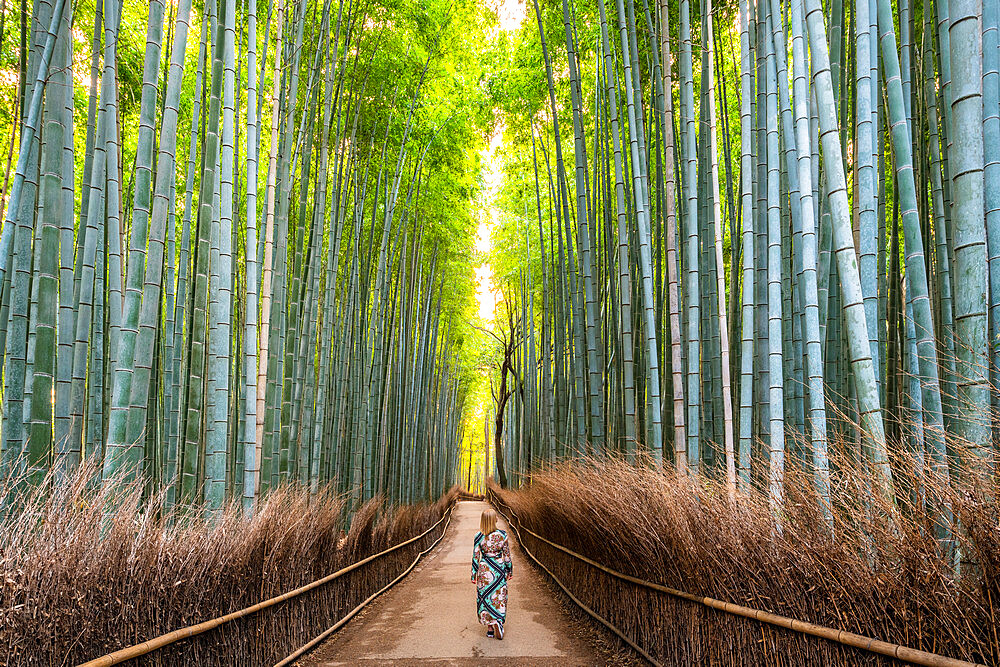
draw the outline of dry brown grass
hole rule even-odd
[[[139,494],[129,492],[110,523],[102,524],[102,511],[109,499],[77,480],[55,495],[34,497],[27,509],[0,521],[0,665],[71,665],[253,604],[307,583],[422,532],[441,517],[458,492],[454,489],[433,505],[393,508],[375,499],[357,511],[345,536],[343,501],[326,492],[311,498],[307,491],[289,487],[270,494],[257,515],[246,520],[234,506],[215,521],[159,515],[159,500],[139,501]],[[272,664],[340,619],[346,612],[397,576],[439,533],[432,534],[306,594],[159,651],[129,664]]]
[[[934,483],[925,471],[926,494],[954,508],[953,528],[961,566],[937,545],[930,514],[905,501],[896,513],[870,497],[865,476],[850,472],[849,464],[839,461],[833,491],[833,532],[819,512],[807,478],[791,471],[786,479],[786,498],[779,528],[763,494],[739,497],[734,506],[724,488],[710,482],[696,485],[671,473],[612,461],[582,461],[534,474],[530,486],[520,491],[497,491],[525,526],[555,542],[621,572],[670,587],[954,657],[989,664],[1000,664],[996,609],[1000,596],[1000,534],[995,493],[982,493],[969,484],[960,492]],[[663,664],[760,665],[803,665],[890,664],[888,659],[713,610],[615,579],[525,534],[526,545],[588,605],[632,637]]]

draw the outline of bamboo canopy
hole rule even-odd
[[[93,486],[138,483],[165,505],[217,511],[237,499],[251,515],[262,494],[287,483],[313,492],[331,482],[356,505],[378,494],[404,501],[432,498],[476,470],[514,487],[557,460],[610,455],[724,483],[731,496],[761,492],[780,517],[788,472],[805,471],[825,514],[843,461],[863,469],[872,499],[927,512],[945,551],[957,520],[940,490],[995,486],[997,410],[1000,406],[1000,82],[996,0],[911,0],[607,1],[533,0],[521,25],[498,31],[493,10],[470,3],[389,3],[337,0],[153,2],[139,8],[114,0],[69,8],[54,0],[22,10],[18,49],[5,50],[1,66],[18,73],[11,94],[0,238],[0,343],[3,371],[0,477],[14,485],[9,504],[94,462]],[[472,267],[488,260],[504,293],[495,321],[511,323],[501,365],[484,374],[497,353],[470,317]],[[494,244],[485,259],[470,247],[481,196],[478,146],[502,130]],[[492,453],[472,447],[483,413],[493,414]],[[3,3],[1,39],[18,33],[13,6]],[[490,411],[483,375],[502,389]]]
[[[142,8],[113,0],[69,8],[61,1],[34,6],[29,32],[22,23],[19,50],[2,50],[19,74],[6,131],[9,160],[0,207],[5,217],[0,237],[0,345],[3,351],[3,420],[0,438],[0,478],[13,489],[5,503],[72,478],[83,465],[95,471],[92,486],[140,483],[150,496],[163,493],[164,511],[179,505],[217,513],[230,500],[241,502],[249,515],[267,490],[293,482],[312,491],[331,483],[359,503],[378,494],[407,502],[436,498],[453,483],[468,378],[461,366],[470,281],[459,277],[467,266],[474,185],[463,144],[486,127],[472,81],[443,80],[472,48],[451,29],[479,10],[433,7],[402,22],[389,5],[353,2],[152,2]],[[77,83],[87,67],[73,34],[86,24],[90,91]],[[12,4],[0,7],[0,41],[16,28]],[[135,84],[135,99],[117,92]]]
[[[505,465],[516,481],[557,460],[606,455],[673,467],[698,479],[718,480],[733,492],[765,493],[779,516],[788,471],[804,471],[829,516],[830,490],[845,462],[871,480],[870,492],[895,505],[930,513],[940,540],[947,542],[955,517],[935,490],[994,486],[999,366],[995,346],[1000,297],[991,242],[997,208],[987,202],[996,176],[998,118],[996,2],[955,6],[944,2],[768,0],[733,3],[617,1],[533,3],[508,62],[507,86],[522,96],[503,99],[498,111],[506,127],[498,237],[505,241],[493,251],[499,282],[514,285],[508,299],[526,313],[517,398],[505,413]]]

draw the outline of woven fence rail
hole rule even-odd
[[[156,665],[195,664],[290,664],[316,646],[347,622],[367,604],[397,583],[416,566],[417,562],[441,541],[449,525],[454,504],[452,503],[438,520],[422,533],[292,590],[224,615],[169,632],[81,663],[81,667],[108,667],[125,663]]]
[[[521,524],[516,514],[502,499],[490,490],[487,499],[507,521],[526,552],[578,606],[624,641],[651,664],[774,665],[890,665],[909,664],[927,667],[987,667],[981,664],[957,659],[708,597],[693,594],[622,573],[552,541]]]

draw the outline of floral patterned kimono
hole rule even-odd
[[[479,623],[488,626],[495,622],[499,628],[499,636],[502,637],[506,614],[508,594],[507,580],[512,572],[512,562],[506,533],[498,529],[484,537],[481,532],[476,532],[472,565],[472,577],[476,584],[477,592]]]

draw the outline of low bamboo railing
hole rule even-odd
[[[924,667],[987,667],[982,665],[904,646],[845,631],[787,617],[705,596],[700,596],[621,573],[552,541],[521,525],[516,513],[491,490],[487,490],[489,501],[513,528],[523,549],[540,567],[545,570],[570,598],[586,612],[612,631],[653,665],[661,664],[616,627],[576,598],[569,590],[525,545],[520,536],[520,530],[554,548],[615,578],[677,598],[700,604],[715,610],[797,632]],[[502,509],[501,505],[509,512],[513,522]]]
[[[274,667],[286,667],[316,647],[344,625],[367,605],[375,599],[394,586],[410,573],[422,558],[437,546],[444,537],[450,524],[451,516],[451,507],[447,514],[447,521],[439,537],[425,550],[419,553],[411,564],[399,575],[387,585],[364,600],[336,623],[325,631],[276,664]]]
[[[204,633],[231,622],[287,601],[333,581],[375,560],[424,538],[443,522],[447,521],[441,536],[434,543],[431,548],[439,542],[447,529],[454,505],[451,505],[441,518],[421,534],[407,540],[300,587],[245,608],[193,625],[166,633],[144,642],[115,651],[81,664],[79,667],[110,667],[142,656],[162,648]],[[324,638],[340,627],[373,599],[396,583],[416,565],[417,560],[431,549],[420,554],[405,572],[384,588],[364,601],[337,624],[323,634]],[[304,653],[320,642],[313,639]],[[283,661],[278,664],[290,664]]]

